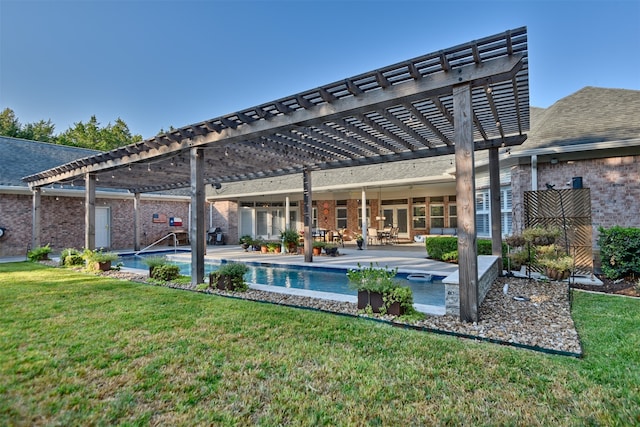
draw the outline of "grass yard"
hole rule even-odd
[[[585,358],[576,359],[397,328],[367,320],[239,300],[122,281],[28,263],[0,264],[0,425],[385,425],[640,425],[640,299],[574,292],[574,318],[583,342]]]

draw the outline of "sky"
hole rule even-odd
[[[51,119],[57,134],[94,115],[103,127],[121,117],[128,125],[131,132],[147,139],[172,126],[176,128],[225,115],[425,54],[524,26],[528,29],[530,105],[544,108],[586,86],[640,90],[640,0],[572,1],[432,1],[376,0],[314,1],[310,0],[262,1],[100,0],[67,1],[0,0],[0,110],[11,107],[22,124]]]

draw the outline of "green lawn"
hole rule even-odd
[[[0,425],[385,425],[640,425],[640,300],[575,292],[574,297],[574,318],[583,341],[585,356],[582,360],[391,327],[378,322],[126,282],[27,263],[0,264]]]

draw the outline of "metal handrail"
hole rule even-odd
[[[177,235],[173,231],[150,245],[146,247],[135,253],[134,252],[134,256],[138,256],[138,255],[156,245],[166,239],[172,236],[173,236],[174,242],[174,253],[177,253]]]

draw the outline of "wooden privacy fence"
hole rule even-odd
[[[575,274],[593,274],[592,226],[591,215],[591,205],[590,190],[586,188],[557,190],[553,189],[534,191],[528,191],[524,193],[524,201],[525,227],[548,226],[556,227],[562,230],[562,234],[556,242],[558,246],[568,248],[569,254],[573,256],[575,261]]]

